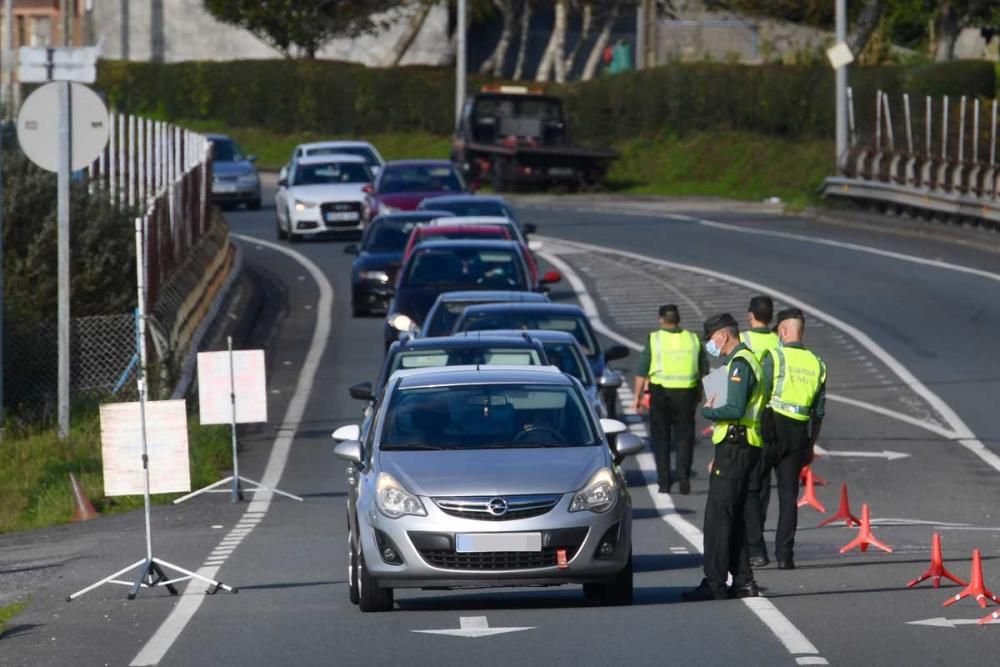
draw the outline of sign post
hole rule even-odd
[[[25,102],[18,116],[18,138],[27,156],[40,167],[57,173],[57,236],[58,402],[58,431],[61,439],[68,437],[70,418],[70,242],[70,180],[72,171],[84,167],[96,158],[107,142],[107,110],[97,96],[84,86],[70,82],[91,83],[96,80],[97,47],[57,48],[22,47],[19,51],[18,80],[23,83],[48,83],[34,92]],[[81,98],[79,113],[92,122],[83,124],[75,122],[77,105],[73,100],[78,94]]]

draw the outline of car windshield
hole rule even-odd
[[[511,212],[502,202],[490,201],[465,200],[445,202],[440,202],[432,199],[425,201],[424,207],[451,212],[458,216],[493,217],[502,217],[513,219]]]
[[[501,311],[468,312],[456,326],[458,331],[478,331],[504,329],[534,329],[571,332],[587,356],[595,354],[598,349],[584,317],[571,315],[557,315],[541,312],[523,312],[507,310]]]
[[[307,164],[300,164],[296,167],[293,185],[335,184],[368,183],[372,182],[372,176],[366,165],[362,163],[344,162],[328,162],[330,163]]]
[[[381,221],[375,220],[366,232],[362,246],[363,251],[376,253],[381,252],[402,252],[407,245],[411,231],[421,223],[413,221]]]
[[[212,157],[215,162],[234,162],[243,161],[246,159],[244,155],[232,140],[225,139],[217,139],[211,141],[212,147]]]
[[[464,186],[456,171],[450,166],[413,165],[389,167],[385,169],[380,180],[379,192],[383,194],[432,192],[464,192]]]
[[[569,375],[580,381],[585,387],[591,385],[591,378],[587,371],[588,367],[578,354],[574,345],[569,343],[544,343],[543,346],[550,363]]]
[[[485,289],[528,289],[517,252],[506,249],[485,249],[472,247],[460,248],[426,248],[418,246],[408,262],[408,268],[402,284],[408,287],[471,287]]]
[[[336,154],[345,155],[353,155],[364,158],[369,167],[376,167],[380,166],[378,159],[370,148],[363,146],[339,146],[335,147],[322,147],[310,149],[305,154],[311,156]]]
[[[440,336],[446,336],[450,334],[453,327],[458,318],[467,306],[483,302],[481,301],[448,301],[438,303],[429,315],[426,324],[426,331],[423,335],[427,337]]]
[[[491,345],[471,344],[466,347],[458,347],[424,348],[397,352],[390,361],[387,376],[398,369],[405,369],[463,365],[502,365],[535,366],[542,364],[542,360],[537,350],[529,347],[514,347],[507,345]]]
[[[485,384],[403,389],[394,393],[387,407],[381,438],[381,450],[520,448],[593,446],[600,443],[578,393],[572,387],[541,384],[492,384]]]

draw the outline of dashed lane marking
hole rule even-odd
[[[319,294],[316,310],[316,321],[311,342],[279,430],[273,444],[261,483],[267,489],[277,488],[286,465],[294,435],[300,426],[330,334],[332,319],[334,293],[330,282],[317,265],[300,253],[275,243],[256,239],[233,233],[232,237],[284,254],[300,264],[317,284]],[[158,664],[199,609],[206,596],[189,583],[176,606],[130,664],[134,667]],[[226,544],[238,545],[246,535],[235,538],[230,533],[217,547],[198,571],[199,575],[213,580],[220,566],[216,564],[235,550],[235,546],[222,546]],[[240,521],[259,522],[268,511],[273,494],[265,489],[254,496]]]

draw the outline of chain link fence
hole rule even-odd
[[[71,401],[76,402],[90,402],[113,395],[120,399],[131,398],[135,391],[133,379],[137,362],[136,347],[136,327],[134,314],[73,318],[71,328]],[[57,413],[57,322],[27,325],[7,320],[5,331],[2,377],[7,418],[32,423],[53,423]]]

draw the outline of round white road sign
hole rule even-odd
[[[29,159],[44,170],[58,172],[59,148],[59,87],[64,84],[56,82],[46,84],[35,90],[23,103],[17,118],[17,133],[20,146]],[[87,166],[97,158],[106,145],[109,137],[109,115],[106,107],[98,95],[85,85],[70,82],[71,116],[71,168],[74,172]]]

